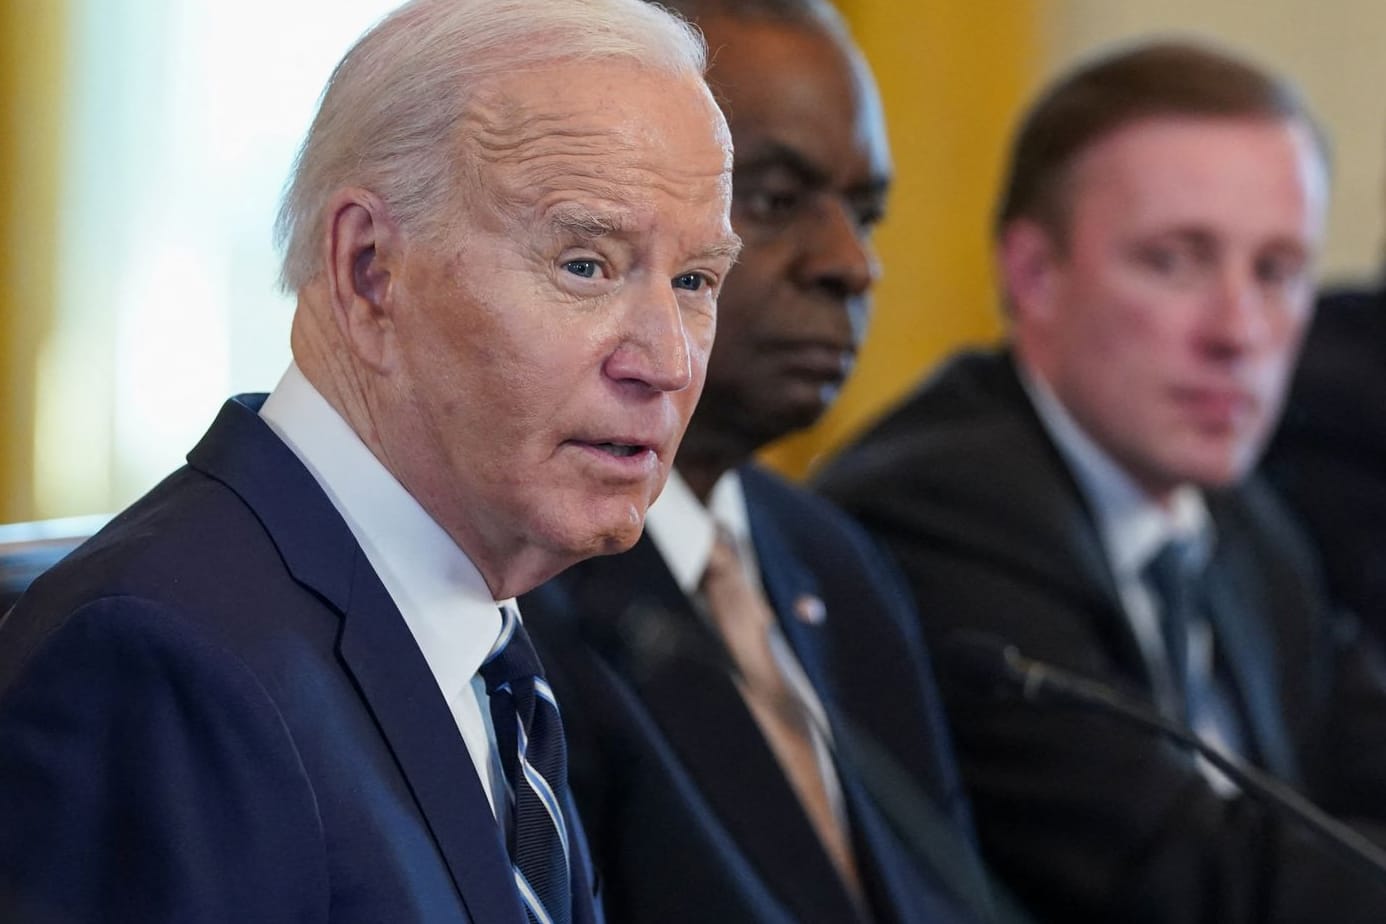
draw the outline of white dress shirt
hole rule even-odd
[[[500,605],[514,601],[495,601],[479,571],[456,544],[380,462],[345,421],[292,363],[259,413],[311,473],[345,521],[406,622],[448,704],[494,813],[497,793],[504,795],[503,773],[496,755],[485,686],[477,671],[497,639],[501,626]]]
[[[676,470],[672,470],[662,494],[647,512],[646,529],[680,588],[690,599],[699,600],[700,587],[719,527],[735,541],[736,549],[753,586],[762,587],[742,483],[735,469],[722,474],[709,496],[709,505],[705,508]],[[822,703],[777,622],[770,625],[770,646],[776,662],[788,685],[804,706],[811,720],[814,747],[832,810],[845,829],[847,822],[841,786],[833,764],[831,731]]]

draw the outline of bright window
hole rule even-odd
[[[278,196],[325,81],[347,46],[399,0],[74,0],[71,60],[72,101],[60,216],[59,289],[53,327],[39,356],[36,486],[39,515],[55,516],[118,509],[179,465],[229,393],[271,389],[288,361],[288,331],[293,301],[275,290],[278,267],[271,236]]]

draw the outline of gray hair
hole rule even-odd
[[[739,19],[755,19],[778,23],[809,26],[830,23],[840,26],[844,25],[840,12],[827,0],[659,0],[660,4],[691,21],[720,17]]]
[[[284,254],[279,285],[287,292],[299,291],[319,274],[318,251],[326,218],[323,210],[332,192],[346,185],[361,185],[381,197],[401,226],[411,231],[425,227],[450,196],[458,170],[456,132],[477,87],[500,75],[533,66],[567,61],[617,58],[671,74],[703,75],[707,53],[700,32],[661,7],[636,0],[412,0],[383,19],[354,44],[337,66],[324,90],[317,114],[299,152],[275,223],[275,237]]]

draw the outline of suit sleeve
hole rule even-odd
[[[0,695],[0,919],[33,922],[262,922],[326,920],[325,847],[312,792],[291,738],[270,696],[243,662],[152,602],[116,596],[84,604],[36,647]]]

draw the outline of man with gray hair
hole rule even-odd
[[[594,922],[602,919],[585,842],[568,794],[562,721],[513,599],[583,557],[629,548],[662,485],[702,385],[720,287],[739,246],[729,224],[730,148],[726,125],[703,81],[704,43],[685,23],[637,0],[414,0],[367,33],[337,67],[305,143],[281,215],[285,285],[297,293],[292,365],[272,394],[229,400],[188,463],[42,579],[0,625],[0,913],[4,921]]]

